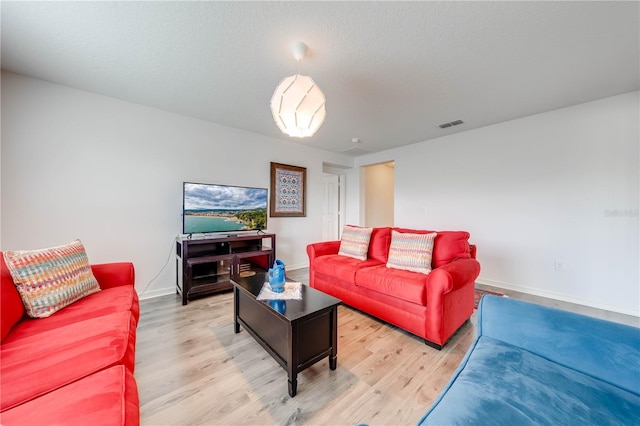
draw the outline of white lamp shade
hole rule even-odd
[[[277,87],[272,97],[270,105],[274,120],[282,132],[290,136],[302,138],[312,136],[324,122],[325,116],[325,98],[322,92],[310,77],[297,74],[283,79]]]

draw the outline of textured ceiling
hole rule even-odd
[[[372,152],[426,140],[570,105],[640,89],[639,2],[1,2],[2,69],[266,135],[337,152],[354,147],[350,139],[360,138],[359,152]],[[327,120],[314,138],[293,140],[279,132],[270,114],[269,100],[280,79],[299,70],[289,50],[292,42],[305,41],[311,50],[300,66],[300,73],[311,75],[326,95]],[[437,124],[462,119],[464,124],[443,130]]]

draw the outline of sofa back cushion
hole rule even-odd
[[[639,328],[591,317],[576,313],[513,299],[487,295],[481,299],[478,309],[478,336],[498,340],[556,363],[613,385],[636,395],[640,395],[640,361]]]
[[[0,300],[0,343],[8,335],[12,327],[21,319],[24,314],[24,306],[10,274],[1,252],[0,253],[0,291],[1,295]]]
[[[470,235],[467,231],[437,231],[432,257],[432,266],[434,269],[440,267],[449,263],[456,259],[460,259],[471,258],[471,252],[469,242],[468,242]],[[436,231],[424,230],[415,230],[403,228],[393,228],[393,230],[403,233],[428,234],[432,233]]]
[[[391,227],[384,227],[382,228],[374,228],[371,237],[370,244],[369,242],[368,258],[384,263],[388,261],[389,250],[391,238]]]

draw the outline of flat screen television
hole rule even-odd
[[[183,182],[183,234],[210,233],[219,233],[239,231],[262,230],[266,229],[267,223],[267,208],[268,192],[266,188],[258,188],[199,183]]]

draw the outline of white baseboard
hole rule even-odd
[[[167,287],[169,288],[164,288],[151,290],[147,290],[140,294],[139,295],[140,300],[144,300],[177,293],[176,292],[176,288],[174,287]]]
[[[503,282],[487,279],[480,278],[475,281],[480,284],[501,288],[528,294],[561,301],[590,307],[637,317],[640,317],[640,312],[628,310],[626,309],[601,303],[574,297],[559,293],[547,291],[529,287]]]
[[[287,263],[286,268],[286,270],[296,270],[306,268],[308,268],[308,263],[301,263],[303,264],[288,265]]]

